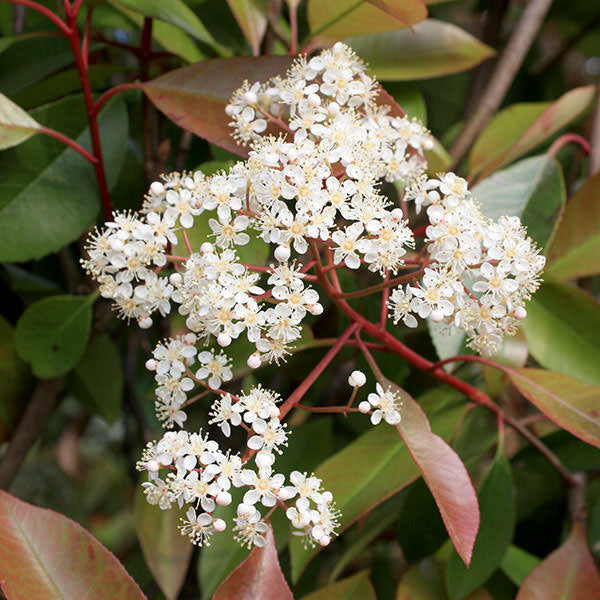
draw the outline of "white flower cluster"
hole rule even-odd
[[[466,331],[470,338],[469,345],[482,354],[492,354],[497,351],[505,334],[515,335],[517,322],[527,315],[524,304],[538,287],[545,260],[517,217],[502,217],[496,222],[484,215],[468,190],[466,181],[451,172],[434,179],[421,178],[407,191],[406,199],[416,201],[418,208],[425,206],[430,225],[426,229],[426,239],[429,262],[420,283],[396,289],[390,297],[389,304],[394,322],[401,320],[409,327],[415,327],[417,322],[413,314],[438,322],[442,321]]]

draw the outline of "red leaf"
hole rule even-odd
[[[142,592],[114,555],[77,523],[51,510],[39,508],[19,500],[6,492],[0,491],[0,586],[6,597],[12,600],[49,600],[60,599],[95,600],[102,598],[129,600],[144,599]]]
[[[433,433],[429,422],[423,410],[413,398],[392,382],[385,380],[383,387],[390,386],[402,396],[402,420],[397,428],[435,499],[447,530],[457,552],[468,567],[472,553],[480,522],[480,513],[476,494],[464,464],[454,450],[439,436]]]
[[[293,596],[280,568],[272,530],[269,525],[265,546],[261,548],[255,547],[250,554],[223,582],[213,596],[213,600],[293,600]]]
[[[600,575],[597,570],[592,557],[588,549],[584,529],[576,522],[569,536],[565,542],[542,562],[534,568],[524,581],[515,600],[590,600],[594,598],[600,598]]]

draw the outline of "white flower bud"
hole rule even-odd
[[[283,501],[289,500],[289,499],[293,497],[294,493],[295,492],[291,491],[287,488],[282,488],[277,492],[277,496]]]
[[[289,245],[282,244],[277,247],[274,252],[274,258],[280,262],[286,262],[289,258],[291,253]]]
[[[335,116],[340,113],[340,108],[338,104],[335,102],[331,102],[328,106],[328,111],[330,116]]]
[[[330,543],[331,539],[329,536],[325,535],[319,539],[319,544],[322,546],[326,546]]]
[[[243,503],[240,503],[237,508],[237,513],[239,517],[246,517],[252,515],[254,512],[254,506],[247,505]]]
[[[155,460],[149,460],[146,466],[147,471],[152,472],[154,473],[159,471],[160,466],[158,462]]]
[[[232,497],[230,493],[225,491],[220,491],[215,498],[216,503],[222,506],[226,506],[232,503]]]
[[[400,208],[396,208],[391,211],[391,216],[393,220],[397,222],[400,221],[403,217],[403,212]]]
[[[151,327],[153,323],[152,319],[149,317],[145,317],[138,320],[138,324],[141,329],[147,329]]]
[[[232,340],[231,336],[227,333],[225,332],[221,332],[217,337],[217,343],[222,347],[226,347],[230,345],[232,341]]]
[[[203,254],[209,254],[214,252],[214,245],[209,242],[204,242],[200,247],[200,252]]]
[[[212,525],[215,530],[215,531],[220,532],[224,531],[226,528],[226,522],[222,519],[219,518],[214,520]]]
[[[348,379],[349,386],[357,388],[362,387],[366,382],[366,375],[362,371],[356,370],[351,373]]]
[[[367,232],[371,234],[376,234],[381,228],[381,224],[378,220],[374,219],[372,219],[367,223],[366,228]]]
[[[440,322],[443,320],[444,316],[441,310],[437,309],[436,309],[432,311],[430,315],[430,319],[435,322]]]
[[[318,315],[322,314],[324,309],[323,308],[322,304],[318,303],[313,304],[307,307],[309,311],[312,315]]]
[[[371,404],[367,401],[361,401],[358,406],[358,410],[362,413],[364,414],[368,413],[371,409]]]
[[[260,367],[262,360],[261,361],[261,356],[259,352],[253,352],[255,353],[251,354],[247,360],[247,364],[249,368],[254,369]]]
[[[308,95],[307,99],[310,106],[313,107],[319,106],[321,104],[321,100],[319,96],[315,93],[313,93]]]
[[[176,287],[179,287],[183,282],[183,278],[181,274],[179,273],[174,273],[169,276],[169,280],[172,285]]]
[[[157,367],[157,363],[155,359],[148,359],[145,364],[146,369],[147,369],[150,371],[155,371]]]
[[[251,91],[249,91],[244,94],[244,101],[248,104],[253,105],[251,104],[255,104],[258,102],[258,98],[257,94]]]
[[[330,504],[333,500],[333,494],[329,491],[326,491],[322,492],[321,497],[322,502],[326,504]]]
[[[519,319],[523,319],[527,317],[527,313],[526,309],[522,306],[517,306],[519,307],[516,307],[513,314],[514,314],[515,318]]]
[[[150,189],[151,193],[155,195],[159,195],[163,193],[164,191],[164,186],[161,182],[157,181],[155,181],[151,184]]]
[[[255,457],[255,461],[256,465],[260,468],[271,466],[274,462],[274,455],[268,452],[264,451],[260,451]]]

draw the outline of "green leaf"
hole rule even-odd
[[[40,300],[29,306],[20,317],[15,330],[15,339],[16,349],[20,357],[30,364],[34,374],[41,378],[52,378],[66,373],[75,366],[84,353],[90,330],[92,315],[92,305],[98,294],[94,293],[88,296],[55,296]]]
[[[408,27],[424,19],[427,15],[427,10],[421,0],[375,0],[371,1],[351,0],[309,0],[307,8],[307,15],[311,33],[311,37],[320,36],[333,39],[343,39],[349,36],[376,33]]]
[[[530,574],[524,581],[515,600],[567,600],[600,598],[600,576],[587,546],[585,533],[581,524],[575,523],[569,536],[563,544],[532,570]]]
[[[494,462],[484,481],[478,497],[481,513],[481,526],[474,546],[471,564],[467,569],[457,553],[453,552],[446,567],[446,581],[450,600],[462,600],[482,585],[498,567],[512,539],[515,522],[515,503],[510,465],[504,456],[500,455]]]
[[[522,103],[513,105],[497,113],[484,130],[474,145],[469,156],[469,172],[471,176],[480,173],[480,177],[485,177],[495,170],[510,163],[530,151],[581,115],[589,106],[595,94],[594,85],[572,89],[552,103]]]
[[[227,50],[218,44],[194,12],[181,0],[170,0],[167,2],[160,0],[114,0],[114,4],[128,8],[142,14],[146,17],[155,18],[175,26],[181,29],[200,41],[210,46],[221,55],[227,54]]]
[[[395,429],[384,424],[362,435],[342,450],[328,459],[314,473],[322,479],[324,488],[331,491],[342,514],[341,521],[341,530],[346,529],[363,514],[404,488],[418,478],[419,471],[408,450]],[[438,387],[435,393],[429,394],[421,399],[421,403],[431,420],[434,430],[447,439],[453,431],[458,420],[464,411],[464,404],[459,393]],[[310,548],[305,550],[302,543],[297,536],[290,536],[290,547],[293,581],[297,581],[304,568],[320,548]]]
[[[152,505],[147,502],[145,495],[140,487],[136,497],[135,510],[135,528],[145,561],[155,580],[168,600],[175,600],[184,582],[194,547],[186,536],[182,535],[178,528],[180,524],[180,518],[185,516],[187,505],[180,509],[176,507],[166,510],[162,510],[156,505]]]
[[[529,234],[542,248],[546,247],[552,236],[566,200],[565,186],[561,168],[557,161],[543,155],[524,159],[506,169],[495,173],[475,186],[472,190],[473,195],[481,204],[483,212],[489,217],[496,219],[503,215],[518,216],[527,228]]]
[[[108,334],[102,334],[90,342],[82,358],[76,366],[73,373],[78,398],[93,412],[100,414],[111,424],[120,416],[123,392],[124,374],[119,354]]]
[[[386,90],[398,103],[402,108],[408,117],[419,119],[425,126],[427,123],[427,110],[423,93],[420,90],[415,84],[402,82],[390,82],[385,85]]]
[[[4,491],[0,491],[0,577],[3,593],[12,600],[62,600],[73,598],[81,600],[91,600],[97,598],[109,598],[113,600],[146,600],[135,582],[115,557],[89,533],[77,523],[51,510],[39,508],[21,501]]]
[[[463,353],[463,351],[469,352],[466,346],[466,336],[465,331],[451,325],[447,325],[443,323],[436,323],[429,319],[427,324],[429,334],[439,360],[443,360]],[[446,372],[451,373],[456,367],[457,363],[449,363],[443,367]]]
[[[578,379],[554,372],[541,369],[526,368],[516,369],[506,368],[513,384],[524,396],[551,420],[577,437],[599,448],[600,446],[600,387],[583,382]]]
[[[99,208],[99,194],[93,167],[80,155],[57,140],[42,136],[36,136],[23,144],[3,153],[0,169],[0,260],[20,262],[40,258],[77,239],[95,219]],[[113,186],[116,182],[127,147],[128,127],[127,110],[121,98],[105,106],[99,116],[103,153],[109,186]],[[71,96],[32,112],[36,120],[73,138],[84,147],[90,149],[89,133],[83,100],[80,96]]]
[[[354,575],[338,582],[319,589],[301,598],[301,600],[376,600],[375,592],[369,580],[368,571],[362,571]]]
[[[557,277],[566,278],[574,278],[594,275],[600,272],[600,203],[598,199],[600,195],[600,173],[586,180],[573,197],[569,201],[558,225],[557,231],[547,252],[547,256],[549,264],[546,271]]]
[[[523,323],[523,329],[527,338],[531,355],[545,368],[600,386],[600,347],[598,343],[600,336],[600,313],[598,303],[586,293],[568,284],[548,279],[540,288],[527,305],[528,316]]]
[[[241,86],[244,80],[257,81],[265,81],[271,77],[285,72],[292,62],[292,58],[287,56],[263,56],[261,57],[238,57],[227,59],[213,59],[171,71],[153,80],[143,84],[143,89],[155,106],[181,127],[240,156],[248,156],[248,150],[238,144],[231,136],[232,129],[229,125],[230,119],[224,112],[233,92]]]
[[[510,545],[500,563],[500,567],[507,576],[516,586],[520,586],[524,580],[529,574],[535,566],[539,565],[540,559],[534,555],[514,545]]]
[[[49,32],[41,31],[33,31],[35,32],[30,32],[12,36],[5,36],[0,38],[0,53],[4,51],[13,45],[17,43],[23,42],[34,38],[47,37],[51,35]]]
[[[0,151],[17,145],[39,132],[41,125],[36,121],[26,112],[1,93],[0,96]]]
[[[228,5],[245,36],[255,56],[260,55],[260,46],[266,30],[268,21],[267,15],[268,7],[268,0],[227,0]]]
[[[347,38],[345,42],[369,65],[369,70],[377,79],[387,81],[410,81],[418,79],[425,79],[459,72],[470,69],[494,54],[493,50],[462,29],[452,24],[432,19],[428,19],[416,25],[410,30],[393,31]]]
[[[26,270],[14,264],[6,263],[4,267],[11,288],[21,299],[25,305],[48,296],[61,293],[62,289],[56,282]]]
[[[431,560],[427,560],[413,566],[403,574],[396,595],[396,600],[440,600],[446,597],[440,570],[439,565]]]

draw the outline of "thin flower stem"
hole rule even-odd
[[[380,327],[385,328],[387,320],[388,310],[388,301],[390,293],[390,289],[391,288],[387,287],[382,290],[381,310],[380,317]],[[385,282],[389,282],[389,273],[386,273]]]
[[[116,95],[123,92],[134,89],[142,89],[142,83],[138,82],[131,82],[118,85],[111,88],[102,94],[95,103],[95,113],[98,114],[103,105],[109,100]]]
[[[342,293],[337,293],[335,297],[342,299],[350,299],[365,296],[383,290],[388,290],[398,284],[413,280],[419,277],[423,270],[421,269],[410,274],[393,279],[385,281],[379,284],[366,288],[352,292]]]
[[[297,10],[297,4],[293,2],[289,5],[290,34],[290,43],[289,54],[293,55],[297,54],[298,44],[298,33]]]
[[[187,262],[189,259],[189,257],[181,256],[166,254],[166,258],[171,261],[176,262]]]
[[[352,408],[346,405],[340,406],[334,406],[316,407],[308,406],[298,403],[294,407],[310,412],[321,413],[341,413],[345,414],[349,412],[359,412],[357,408]]]
[[[46,127],[41,127],[38,132],[56,139],[67,145],[76,151],[93,165],[97,164],[97,158],[91,154],[84,148],[72,139],[57,131]]]
[[[354,336],[360,349],[376,377],[377,379],[381,380],[386,379],[371,353],[366,346],[363,341],[361,337],[359,332],[357,331]]]
[[[56,25],[67,38],[71,33],[70,27],[61,19],[47,7],[32,0],[3,0],[15,4],[22,5],[33,9],[42,14]]]
[[[194,254],[193,253],[193,250],[186,232],[184,228],[182,228],[181,231],[186,247],[190,255]]]

